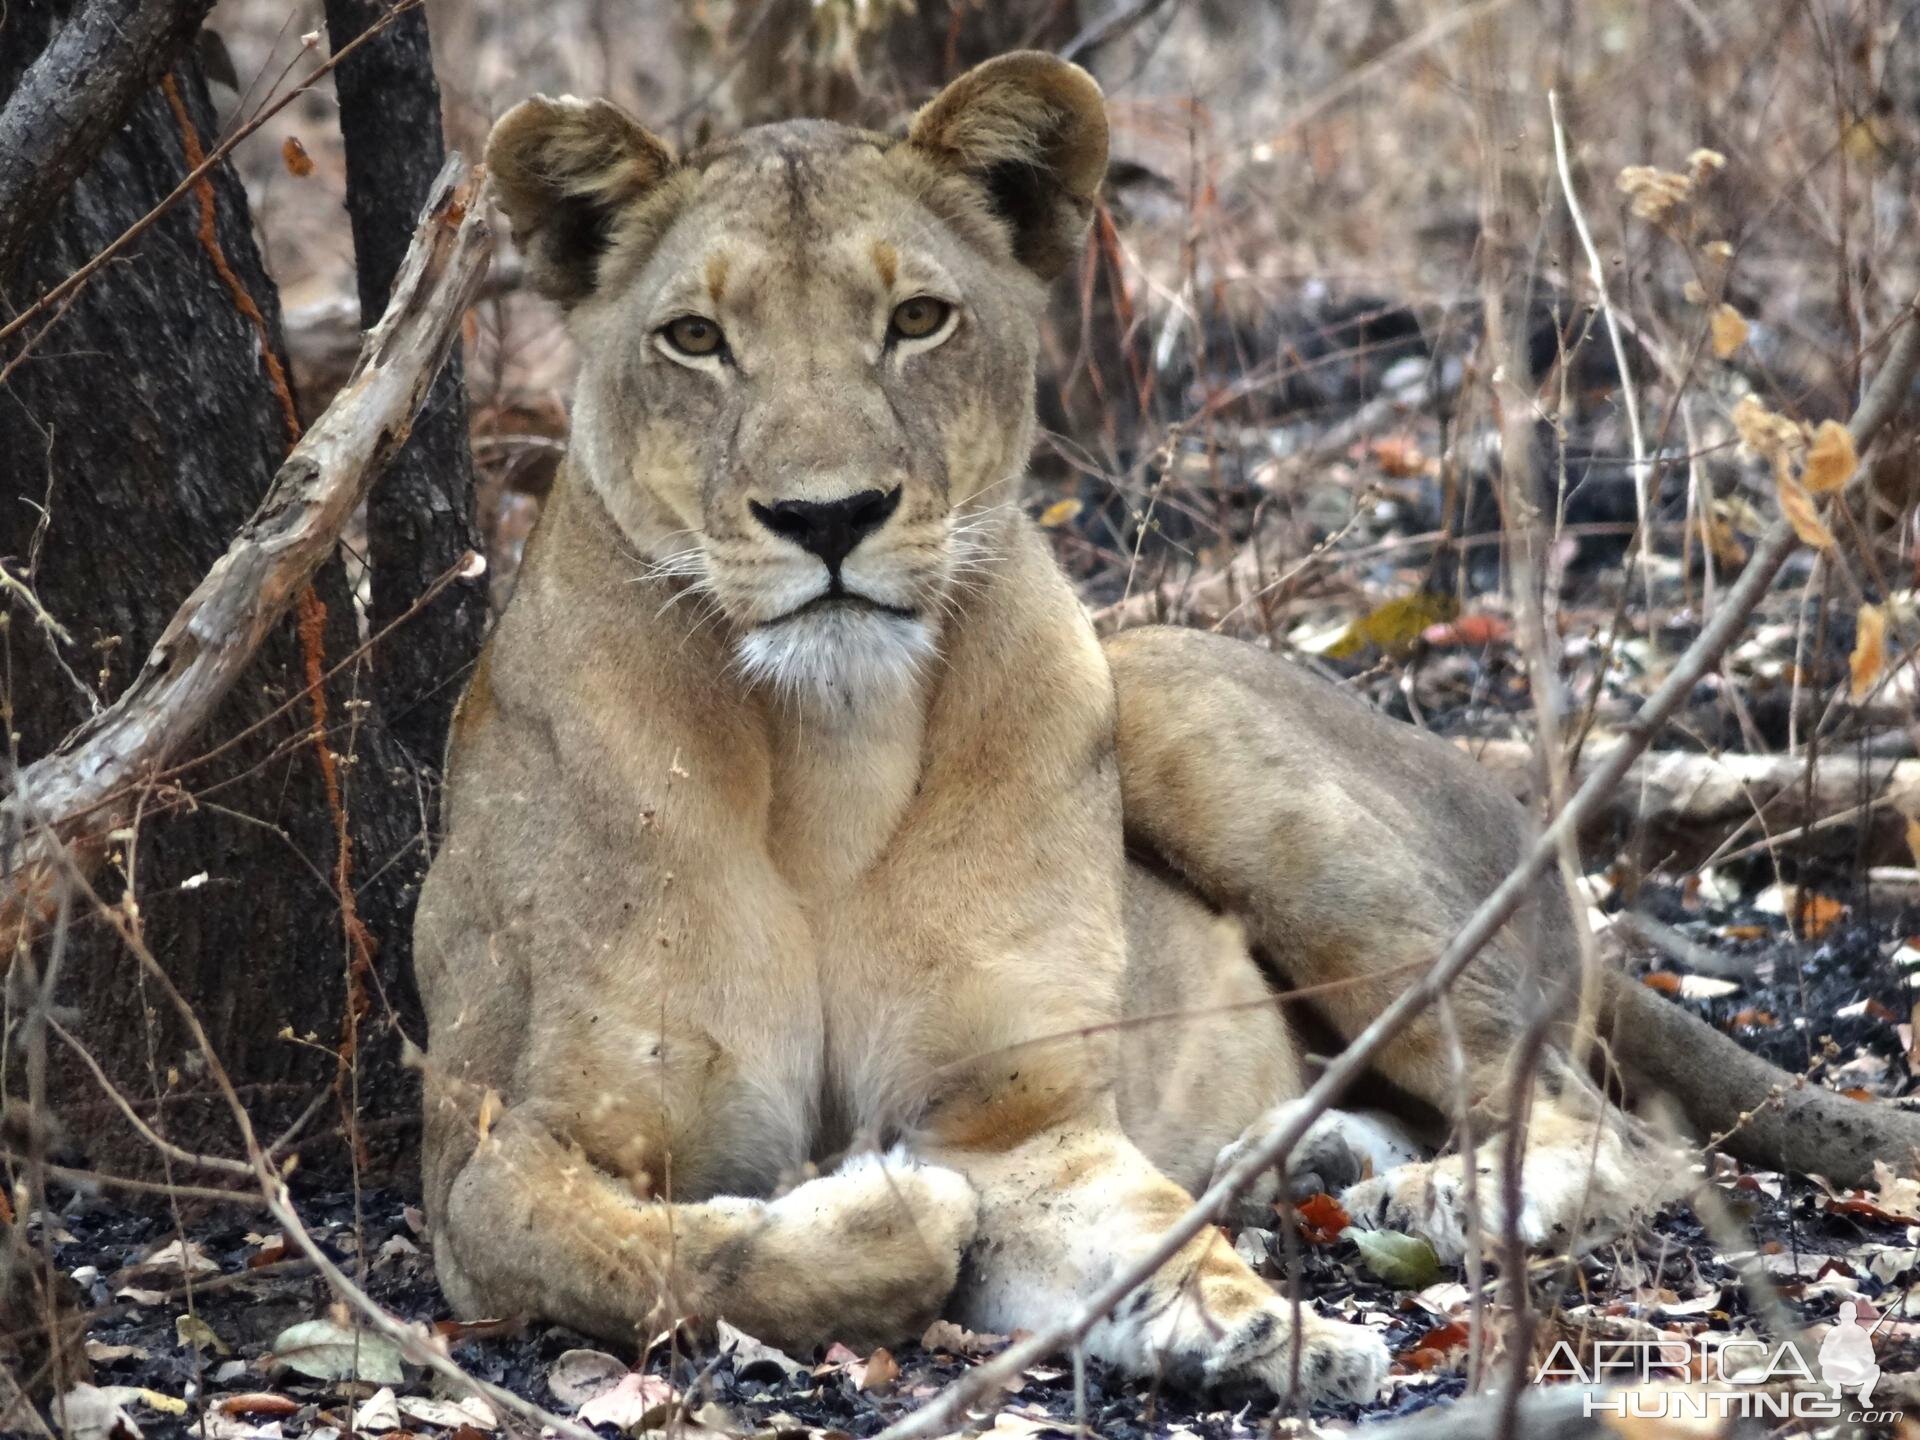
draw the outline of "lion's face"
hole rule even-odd
[[[676,161],[646,132],[604,103],[529,101],[501,121],[488,150],[498,189],[537,282],[567,305],[583,359],[574,419],[574,460],[634,549],[638,573],[664,577],[707,602],[677,606],[689,625],[718,620],[729,628],[743,672],[778,689],[845,700],[882,692],[936,647],[954,586],[991,560],[990,512],[1010,502],[1030,446],[1040,280],[1070,253],[1104,158],[1104,117],[1090,79],[1046,57],[1010,57],[965,77],[924,111],[905,141],[813,121],[766,126]],[[1077,184],[1059,181],[1048,155],[1067,154]]]

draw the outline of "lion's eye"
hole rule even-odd
[[[911,298],[896,306],[891,316],[890,329],[894,338],[915,339],[925,338],[937,332],[945,325],[954,308],[949,303],[931,296],[922,295]]]
[[[660,332],[672,349],[686,356],[698,358],[717,354],[724,347],[724,336],[720,328],[714,321],[698,315],[684,315],[666,324]]]

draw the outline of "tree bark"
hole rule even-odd
[[[16,767],[45,755],[126,687],[176,611],[255,510],[291,443],[276,292],[255,248],[243,189],[224,164],[82,290],[43,336],[30,326],[0,356],[13,370],[0,392],[0,550],[10,622],[0,637],[0,701],[10,719]],[[418,1023],[408,970],[406,861],[424,850],[425,825],[415,768],[358,698],[369,684],[354,666],[323,688],[339,805],[345,816],[358,918],[375,940],[371,972],[348,986],[349,946],[334,877],[341,852],[311,708],[300,698],[310,658],[332,667],[358,644],[356,613],[338,559],[319,570],[306,611],[312,655],[291,621],[281,622],[187,754],[248,734],[180,781],[193,798],[180,804],[157,792],[112,841],[96,884],[109,902],[131,892],[150,947],[197,1011],[266,1136],[336,1087],[352,1102],[336,1059],[350,987],[375,997],[359,1035],[359,1087],[375,1119],[413,1108],[387,1025]],[[192,1149],[233,1154],[237,1138],[180,1027],[109,932],[79,907],[67,934],[36,940],[35,970],[62,954],[55,999],[108,1074],[164,1136]],[[197,63],[185,59],[170,74],[171,90],[148,89],[85,173],[33,229],[13,294],[18,307],[60,281],[169,193],[217,123]],[[153,1154],[118,1118],[82,1065],[56,1047],[49,1100],[64,1137],[104,1168],[150,1172]],[[0,23],[0,100],[12,94],[54,31],[45,6],[15,4]],[[314,1130],[336,1126],[332,1106]]]
[[[0,289],[6,285],[34,227],[45,211],[87,167],[136,102],[196,32],[214,0],[91,0],[78,8],[68,0],[14,0],[28,23],[65,19],[56,36],[12,89],[0,117]]]
[[[355,250],[362,327],[372,325],[383,312],[422,203],[445,156],[439,90],[435,79],[426,10],[404,11],[339,65],[334,75],[345,148],[348,210]],[[391,462],[369,501],[370,625],[376,634],[407,613],[437,579],[469,552],[483,552],[476,516],[463,367],[457,353],[443,370],[402,452]],[[487,620],[487,580],[476,576],[456,581],[391,640],[373,651],[374,686],[389,730],[416,763],[437,777],[451,712],[480,646]],[[336,53],[388,13],[385,0],[326,0],[330,44]],[[428,857],[422,854],[411,868],[416,883]]]

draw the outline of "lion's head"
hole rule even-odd
[[[565,307],[581,355],[571,462],[647,567],[705,595],[730,629],[742,671],[758,683],[846,700],[882,690],[936,648],[953,586],[978,563],[983,514],[1007,502],[1029,453],[1040,287],[1077,253],[1105,165],[1108,129],[1099,88],[1081,69],[1043,54],[1010,54],[958,79],[915,116],[904,139],[808,121],[763,126],[681,157],[609,102],[533,98],[496,124],[487,155],[496,193],[539,289]]]

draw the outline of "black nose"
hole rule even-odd
[[[821,559],[836,577],[842,562],[865,537],[880,528],[898,507],[902,492],[898,486],[891,491],[867,490],[841,499],[824,502],[793,500],[781,501],[769,506],[750,501],[751,512],[767,529],[795,543]]]

